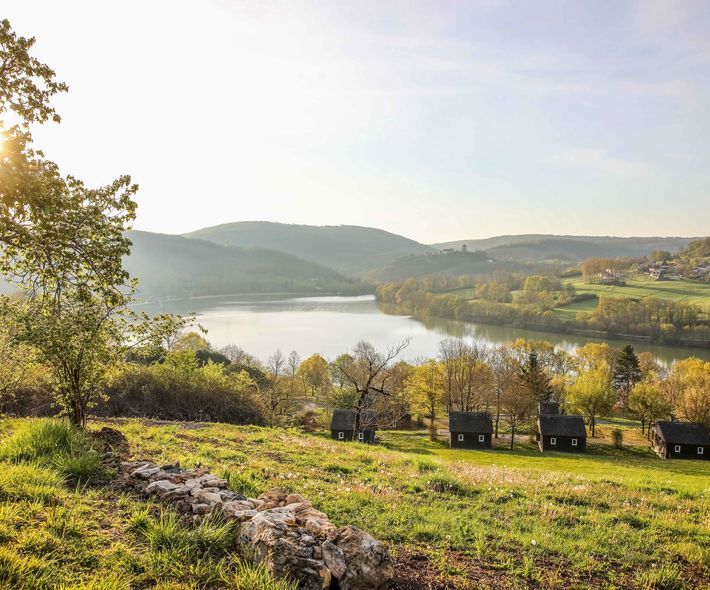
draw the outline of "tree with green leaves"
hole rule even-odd
[[[615,397],[611,381],[611,371],[606,362],[602,361],[594,366],[580,370],[574,383],[568,388],[567,401],[573,410],[578,412],[584,416],[588,423],[593,438],[595,434],[596,421],[600,417],[610,415],[614,405]]]
[[[154,322],[129,310],[135,289],[122,265],[122,258],[130,253],[130,242],[125,234],[135,218],[136,204],[132,199],[138,187],[125,175],[106,186],[93,189],[74,177],[62,176],[57,166],[32,147],[30,125],[61,120],[50,101],[55,94],[68,90],[64,83],[56,81],[53,70],[29,54],[35,40],[17,36],[5,19],[0,24],[0,131],[5,139],[0,156],[0,272],[22,292],[23,300],[4,301],[2,310],[21,326],[15,337],[15,342],[31,345],[51,370],[56,398],[73,423],[84,426],[87,411],[100,393],[112,367],[123,360],[128,351],[154,350],[162,336],[184,323],[181,319],[163,315]]]
[[[631,345],[626,345],[617,356],[614,363],[613,376],[613,386],[617,392],[619,401],[626,411],[628,404],[629,396],[635,385],[641,381],[642,377],[642,373],[639,359]]]
[[[640,419],[642,433],[646,432],[646,424],[648,424],[649,435],[651,425],[654,420],[669,414],[671,411],[664,399],[657,383],[650,381],[641,381],[632,388],[628,401],[628,408]]]
[[[435,421],[439,415],[439,410],[444,406],[444,370],[441,364],[431,358],[414,366],[406,382],[406,387],[409,394],[413,411],[419,415],[428,418],[430,422],[429,431],[431,440],[436,440],[437,436]]]

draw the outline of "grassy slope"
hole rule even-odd
[[[567,281],[574,286],[578,294],[589,294],[640,299],[651,297],[663,300],[691,303],[703,309],[706,316],[710,311],[710,283],[690,280],[668,281],[659,281],[640,279],[631,279],[626,281],[626,286],[598,285],[589,284],[581,280],[573,280]],[[596,306],[597,300],[588,300],[556,308],[556,312],[563,319],[573,319],[578,311],[592,311]]]
[[[638,587],[644,576],[658,576],[668,563],[672,578],[680,573],[688,580],[683,588],[699,588],[710,573],[710,464],[702,462],[662,462],[643,446],[617,452],[602,440],[592,444],[588,456],[541,455],[529,443],[514,451],[464,451],[448,449],[443,442],[431,443],[420,433],[382,433],[383,445],[376,447],[337,443],[322,436],[303,435],[296,431],[222,425],[154,424],[123,420],[117,425],[129,438],[135,456],[163,461],[180,459],[184,465],[206,464],[215,472],[227,476],[232,488],[253,495],[277,484],[305,494],[338,524],[352,523],[389,542],[392,548],[426,554],[437,575],[461,588],[477,587],[467,580],[472,570],[481,576],[493,576],[500,588],[577,588],[582,587],[615,588]],[[202,573],[188,572],[195,564],[156,565],[154,552],[128,531],[131,516],[143,503],[104,489],[78,492],[53,486],[48,495],[4,493],[0,478],[0,499],[6,502],[0,510],[20,510],[24,524],[4,525],[0,539],[4,547],[28,557],[51,556],[57,579],[87,579],[115,572],[120,580],[149,587],[163,567],[168,579],[178,576],[199,584]],[[59,497],[58,508],[47,507],[48,497]]]

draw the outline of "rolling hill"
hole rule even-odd
[[[208,240],[220,245],[248,248],[264,248],[286,253],[316,264],[330,267],[350,276],[361,276],[370,270],[382,267],[399,258],[413,254],[436,253],[436,249],[407,238],[379,229],[349,225],[327,226],[296,225],[256,221],[223,224],[184,234],[186,238]]]
[[[124,260],[124,265],[132,277],[139,278],[139,295],[145,298],[183,297],[224,294],[265,292],[276,293],[323,293],[357,294],[368,290],[366,285],[357,280],[345,277],[334,270],[283,253],[261,248],[242,248],[222,246],[205,240],[189,239],[179,236],[131,230],[128,235],[133,243],[131,255]]]
[[[695,238],[685,237],[631,237],[524,234],[520,235],[499,236],[483,239],[462,240],[433,244],[438,249],[451,248],[460,249],[465,243],[469,250],[484,250],[492,257],[498,260],[529,261],[537,262],[544,261],[579,262],[591,257],[608,257],[645,256],[656,250],[667,250],[673,252],[684,248]]]

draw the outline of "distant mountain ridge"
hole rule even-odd
[[[250,249],[222,246],[205,240],[189,239],[180,236],[139,231],[130,231],[127,235],[133,244],[130,256],[124,258],[124,266],[131,276],[139,279],[139,297],[144,298],[184,297],[246,293],[322,293],[357,294],[369,291],[368,286],[357,280],[343,276],[335,270],[312,263],[281,252],[257,248]]]
[[[631,237],[525,234],[500,236],[482,239],[461,240],[432,244],[439,249],[451,248],[461,249],[465,243],[469,250],[484,250],[493,258],[499,260],[528,261],[537,262],[554,260],[573,263],[580,262],[591,257],[632,257],[648,255],[655,250],[666,250],[674,252],[686,247],[692,241],[698,238],[686,237]]]
[[[382,267],[399,258],[409,255],[437,253],[437,249],[402,236],[374,228],[349,225],[329,226],[297,225],[258,221],[247,221],[218,225],[183,234],[185,238],[207,240],[225,246],[236,246],[246,248],[263,248],[284,252],[310,262],[337,269],[341,273],[352,276],[361,276],[372,269]]]

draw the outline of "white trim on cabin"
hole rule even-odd
[[[338,440],[344,440],[344,432],[338,432]]]
[[[364,433],[360,432],[359,434],[358,432],[358,440],[363,441],[364,439]]]
[[[459,442],[463,442],[464,440],[464,434],[458,434],[457,437],[457,441]]]
[[[681,445],[675,445],[674,448],[674,453],[680,453],[681,451]]]
[[[478,439],[479,442],[485,442],[485,435],[481,434],[479,434]]]
[[[556,437],[551,437],[550,440],[550,445],[554,445],[556,446],[557,441]]]
[[[571,441],[572,446],[574,447],[578,446],[578,439],[574,438]]]
[[[704,447],[701,446],[697,448],[697,454],[699,455],[703,455],[704,453]]]

